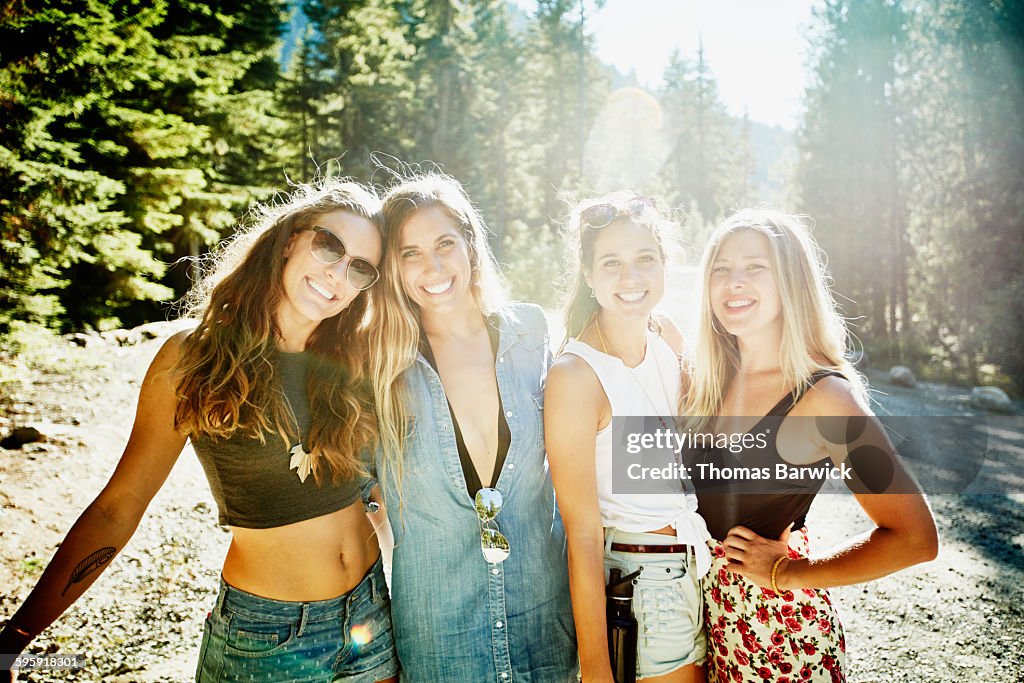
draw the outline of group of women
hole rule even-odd
[[[826,588],[873,579],[936,555],[936,530],[924,498],[910,483],[901,494],[854,493],[875,527],[828,555],[809,557],[804,518],[817,489],[763,495],[701,489],[664,494],[622,494],[612,484],[612,416],[683,416],[716,433],[745,432],[751,415],[774,421],[768,457],[795,466],[844,461],[852,445],[786,416],[869,417],[863,383],[844,355],[845,331],[831,298],[821,260],[804,225],[791,216],[762,210],[737,212],[712,236],[705,250],[699,332],[688,345],[671,320],[653,313],[666,288],[665,220],[651,198],[620,192],[580,203],[570,215],[574,278],[565,312],[566,338],[553,361],[545,314],[538,306],[507,301],[481,217],[456,180],[436,173],[396,181],[383,198],[351,181],[329,181],[297,191],[230,240],[192,296],[198,325],[167,340],[145,375],[131,437],[109,482],[73,526],[33,591],[0,632],[0,652],[19,652],[77,599],[125,545],[189,439],[205,469],[221,522],[232,530],[216,604],[206,619],[196,681],[611,681],[604,595],[608,569],[637,572],[633,610],[638,622],[637,676],[646,681],[843,681],[845,641]],[[685,456],[721,464],[744,455],[710,449]],[[389,587],[378,538],[394,534]]]

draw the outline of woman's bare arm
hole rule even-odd
[[[912,565],[934,559],[938,550],[938,538],[935,523],[924,496],[904,466],[881,425],[853,393],[848,383],[838,378],[824,378],[809,392],[793,413],[808,419],[800,424],[817,452],[826,454],[837,465],[848,462],[847,458],[853,448],[868,443],[891,454],[893,476],[886,493],[854,492],[855,497],[875,526],[869,531],[847,542],[823,557],[811,559],[782,559],[776,569],[776,585],[782,590],[805,587],[822,588],[860,583],[882,577]],[[734,527],[724,541],[730,569],[766,587],[771,587],[771,568],[777,559],[787,554],[786,534],[781,540],[766,539],[744,527]],[[854,443],[837,442],[824,437],[809,420],[815,416],[866,418],[866,427]]]
[[[604,565],[604,538],[602,521],[598,504],[595,453],[595,437],[603,417],[607,423],[609,409],[598,379],[584,361],[572,355],[565,355],[555,361],[549,372],[545,392],[545,440],[553,483],[567,536],[570,588],[583,681],[612,681],[606,631]]]
[[[176,402],[171,373],[182,340],[188,332],[182,332],[166,342],[152,362],[142,385],[131,435],[115,471],[104,488],[73,525],[35,587],[0,634],[0,653],[20,653],[31,640],[61,615],[98,577],[131,538],[150,501],[163,484],[183,448],[186,438],[173,427]]]

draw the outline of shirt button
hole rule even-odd
[[[503,624],[503,622],[499,620],[500,621],[496,621],[495,624],[496,628],[502,628]]]
[[[504,363],[504,357],[499,357],[499,363]]]
[[[495,575],[498,575],[499,573],[499,569],[495,567],[496,568],[492,568],[491,573]]]
[[[507,418],[511,418],[512,416],[512,410],[511,412],[510,410],[506,412],[506,416]]]
[[[508,679],[509,676],[507,672],[502,672],[500,675],[502,679]]]
[[[510,463],[506,469],[513,470],[515,469],[515,465],[514,463]]]

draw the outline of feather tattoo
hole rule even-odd
[[[80,582],[90,575],[103,567],[116,553],[115,547],[104,547],[94,552],[76,565],[70,576],[68,583],[61,593],[62,597],[73,584]]]

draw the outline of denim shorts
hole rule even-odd
[[[400,670],[394,647],[390,613],[390,598],[379,558],[358,585],[347,594],[333,599],[309,602],[278,601],[257,596],[227,585],[222,578],[216,606],[206,619],[196,678],[197,683],[212,683],[220,681],[275,681],[318,682],[338,680],[369,683],[395,676]]]
[[[703,599],[693,551],[673,553],[630,553],[610,550],[611,542],[639,545],[661,545],[677,543],[675,536],[652,533],[634,533],[608,528],[606,534],[605,571],[617,566],[625,575],[640,569],[641,573],[635,582],[632,609],[638,624],[637,672],[639,678],[664,675],[692,663],[703,664],[706,648],[703,619]]]

